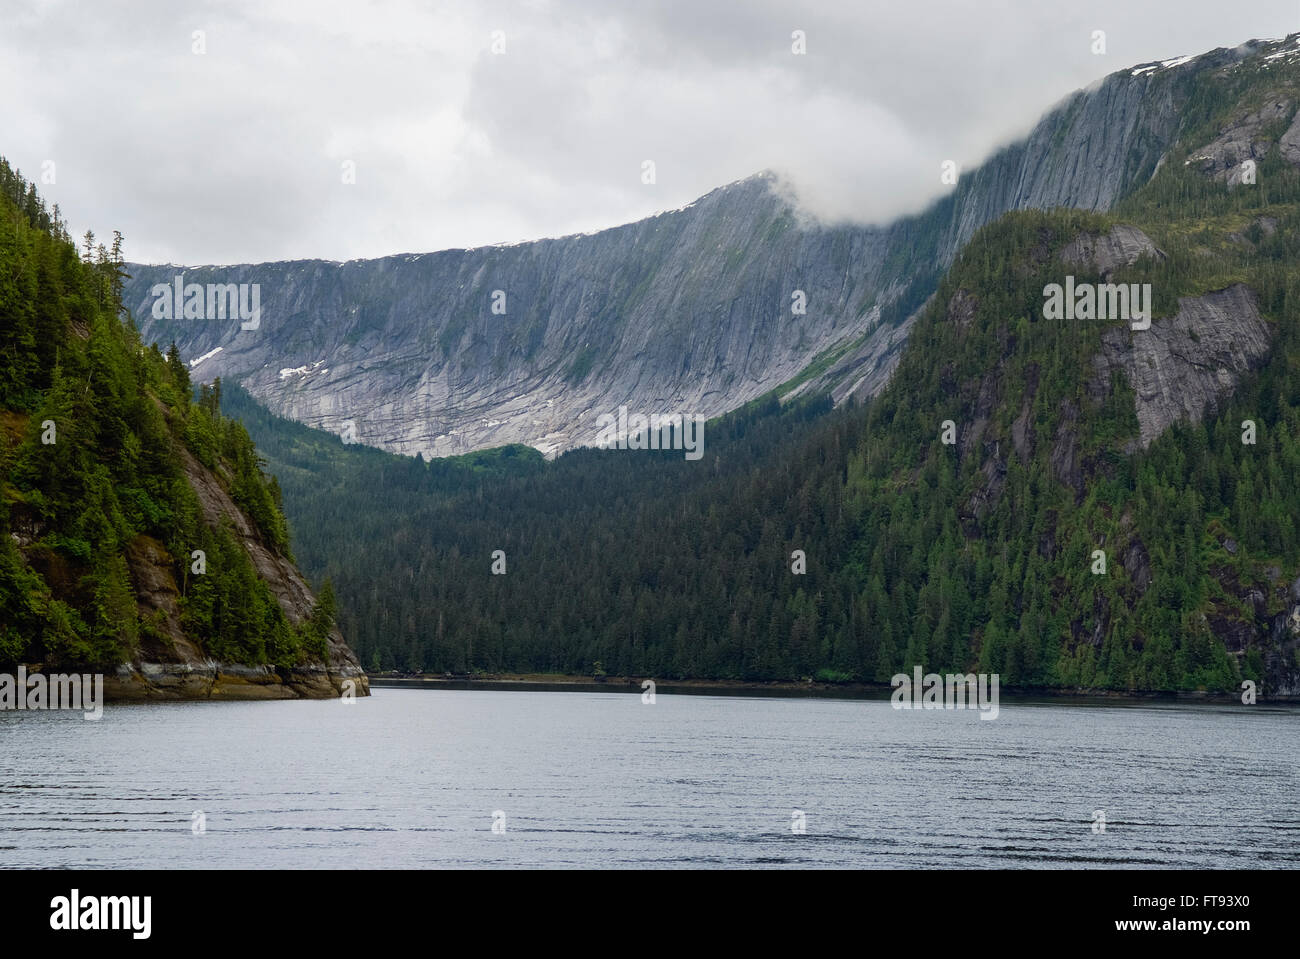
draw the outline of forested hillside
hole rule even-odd
[[[1153,179],[1106,216],[1069,211],[1013,213],[975,234],[918,317],[891,385],[866,407],[831,411],[825,399],[780,406],[774,395],[707,425],[704,459],[690,463],[678,453],[580,450],[545,465],[521,452],[427,464],[360,449],[268,415],[241,395],[235,405],[278,473],[306,569],[337,583],[343,623],[371,668],[596,672],[672,677],[885,679],[910,667],[996,671],[1009,685],[1124,690],[1231,690],[1251,678],[1268,694],[1300,694],[1300,547],[1296,477],[1300,464],[1300,241],[1300,155],[1288,146],[1298,100],[1293,68],[1259,63],[1201,78],[1193,86],[1178,139]],[[1069,275],[1081,281],[1152,284],[1153,327],[1140,333],[1122,319],[1046,320],[1043,289]],[[1233,183],[1234,148],[1258,159],[1257,183]],[[506,573],[492,573],[494,550],[505,552]]]
[[[145,347],[123,310],[121,236],[107,249],[87,233],[80,256],[57,211],[49,212],[34,188],[0,159],[0,662],[107,668],[135,662],[184,663],[196,660],[290,669],[351,658],[333,626],[333,598],[326,592],[313,610],[301,607],[310,597],[288,558],[288,536],[276,485],[262,474],[260,460],[244,427],[221,415],[219,384],[193,403],[188,371],[173,347],[165,357],[156,344]]]

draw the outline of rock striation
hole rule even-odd
[[[1242,379],[1259,368],[1267,357],[1273,335],[1272,326],[1261,316],[1254,292],[1244,285],[1239,284],[1198,297],[1180,298],[1178,312],[1172,317],[1153,320],[1150,330],[1109,329],[1103,336],[1103,351],[1094,359],[1095,383],[1108,383],[1112,370],[1122,370],[1135,394],[1135,405],[1140,431],[1140,446],[1145,448],[1174,423],[1181,421],[1196,423],[1216,411]]]

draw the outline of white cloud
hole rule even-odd
[[[783,173],[809,208],[825,218],[878,222],[918,208],[939,193],[938,165],[949,158],[966,168],[1017,135],[1062,96],[1112,71],[1300,28],[1294,0],[1260,0],[1226,18],[1211,0],[1172,0],[1135,6],[1128,0],[1098,0],[1071,10],[1036,0],[787,3],[774,0],[668,0],[648,5],[610,4],[602,0],[443,0],[436,5],[418,0],[239,0],[221,5],[157,0],[72,5],[28,0],[7,11],[0,41],[0,152],[32,176],[48,158],[58,162],[58,182],[44,191],[62,206],[75,231],[122,229],[135,259],[195,263],[314,257],[343,259],[585,232],[685,204],[714,187],[769,167]],[[1107,30],[1108,55],[1090,54],[1092,30]],[[642,160],[655,160],[658,182],[650,188],[639,180]],[[791,54],[790,32],[806,31],[808,55]],[[506,55],[489,52],[492,30],[505,31]],[[192,31],[205,30],[207,54],[191,53]],[[342,184],[340,163],[355,161],[356,184]]]

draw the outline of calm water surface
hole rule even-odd
[[[1037,705],[1003,702],[999,719],[981,722],[977,712],[895,711],[885,701],[660,695],[652,706],[629,694],[384,689],[350,706],[337,701],[109,706],[98,724],[60,713],[0,713],[0,864],[9,867],[589,867],[776,866],[961,867],[1161,866],[1275,868],[1300,866],[1299,711],[1264,707]],[[806,835],[791,832],[795,809],[806,817]],[[203,811],[207,832],[193,834],[193,814]],[[504,833],[492,832],[496,811],[504,813]],[[1105,814],[1105,832],[1092,828],[1097,810]]]

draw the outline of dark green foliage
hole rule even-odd
[[[118,233],[109,252],[87,235],[84,259],[79,257],[58,215],[49,215],[33,189],[0,158],[0,666],[20,661],[106,667],[131,660],[142,636],[130,561],[131,546],[153,540],[170,554],[184,627],[211,657],[231,662],[295,665],[307,654],[320,658],[328,618],[321,614],[295,632],[276,600],[255,573],[247,551],[227,530],[209,528],[186,474],[186,449],[215,472],[271,549],[288,555],[288,533],[275,488],[262,474],[262,464],[243,426],[221,417],[219,382],[199,405],[191,402],[189,373],[173,345],[165,359],[156,344],[145,348],[132,325],[121,322],[122,248]],[[206,574],[190,575],[191,551],[206,551]]]

